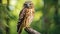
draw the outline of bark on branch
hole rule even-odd
[[[31,28],[25,28],[25,31],[29,34],[41,34],[35,30]]]

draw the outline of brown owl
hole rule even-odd
[[[18,34],[21,34],[23,28],[28,27],[30,27],[31,22],[33,21],[34,15],[34,6],[32,2],[33,1],[26,1],[23,6],[23,8],[20,13],[19,16],[19,20],[17,26],[17,30]]]

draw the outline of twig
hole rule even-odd
[[[35,30],[31,28],[25,28],[25,31],[29,34],[41,34]]]

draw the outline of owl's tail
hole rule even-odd
[[[21,34],[23,29],[23,25],[22,27],[21,25],[18,31],[18,34]]]

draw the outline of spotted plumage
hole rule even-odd
[[[18,34],[21,34],[23,28],[28,27],[30,27],[31,22],[33,21],[34,15],[34,6],[32,2],[33,1],[26,1],[23,6],[23,8],[19,15],[19,18],[17,26],[17,30]]]

